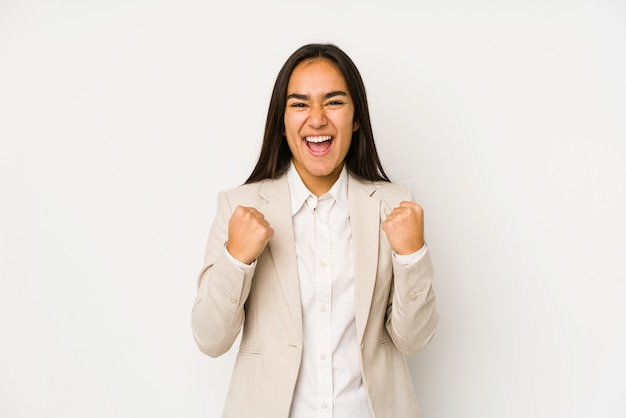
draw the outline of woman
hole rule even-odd
[[[388,418],[417,417],[419,412],[404,355],[419,352],[431,339],[438,320],[432,286],[433,273],[423,232],[423,209],[413,201],[411,190],[390,182],[378,158],[373,137],[364,85],[354,62],[335,45],[313,44],[301,47],[290,56],[279,73],[272,93],[261,152],[255,168],[244,185],[219,194],[217,215],[210,232],[192,315],[193,335],[200,349],[212,357],[227,352],[243,327],[242,338],[224,410],[223,417],[363,417]]]

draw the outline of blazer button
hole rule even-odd
[[[414,292],[410,292],[408,296],[410,300],[416,300],[418,296],[418,294]]]
[[[238,298],[236,296],[229,293],[225,293],[225,294],[229,299],[232,303],[236,303],[238,302]]]

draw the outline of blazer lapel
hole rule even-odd
[[[354,266],[355,308],[357,335],[359,343],[362,341],[370,310],[376,279],[380,229],[380,201],[372,196],[376,189],[375,185],[367,183],[362,183],[353,177],[349,175],[348,191],[350,210],[350,217],[354,255]]]
[[[284,175],[277,180],[265,180],[259,191],[259,195],[266,203],[259,209],[264,215],[271,227],[275,230],[275,234],[268,244],[280,284],[299,338],[302,339],[302,314],[300,289],[291,210],[291,201],[287,177]]]

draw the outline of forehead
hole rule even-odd
[[[330,89],[334,90],[339,89],[348,93],[347,83],[342,73],[334,63],[324,58],[317,58],[313,59],[308,59],[298,64],[292,73],[289,80],[288,87],[288,93],[292,93],[293,90],[310,89],[316,90],[321,89]]]

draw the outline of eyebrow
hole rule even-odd
[[[334,91],[324,94],[323,99],[328,99],[337,96],[348,96],[346,92],[340,91]],[[308,95],[294,93],[287,95],[287,100],[291,99],[304,100],[308,100],[310,99]]]

